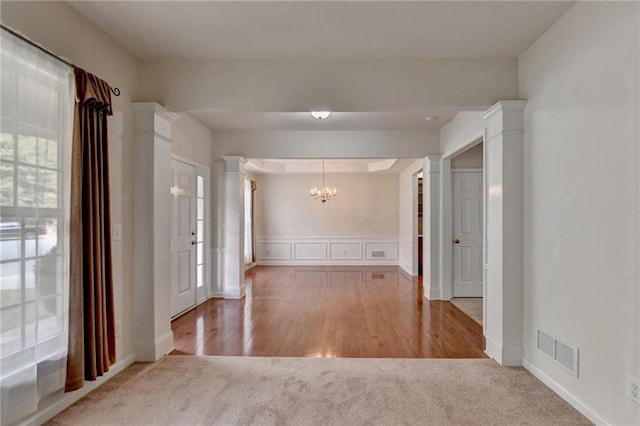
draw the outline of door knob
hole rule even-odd
[[[196,243],[196,241],[192,241],[191,244],[191,245],[195,245]]]
[[[454,242],[455,244],[459,244],[460,242],[460,240],[459,239],[455,239]]]

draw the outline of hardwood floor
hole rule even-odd
[[[397,267],[255,267],[247,273],[248,282],[246,299],[238,300],[212,299],[179,317],[172,324],[176,349],[173,354],[315,357],[426,358],[484,358],[482,327],[449,302],[427,300],[423,298],[421,281],[407,275]]]

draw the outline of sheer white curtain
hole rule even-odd
[[[68,331],[67,309],[68,279],[68,218],[70,162],[73,109],[73,75],[70,67],[2,29],[0,49],[1,61],[0,148],[0,384],[2,405],[0,423],[7,424],[23,419],[36,411],[40,399],[64,388]]]
[[[251,181],[245,178],[244,183],[244,254],[245,264],[249,264],[253,263],[252,226],[252,188]]]

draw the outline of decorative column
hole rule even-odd
[[[486,340],[486,353],[502,365],[515,366],[522,364],[523,348],[522,320],[523,266],[523,114],[526,101],[501,101],[489,109],[483,116],[485,131],[485,258],[485,319],[484,332]]]
[[[440,203],[440,155],[432,155],[425,158],[423,170],[423,279],[424,297],[431,300],[439,300],[441,296],[440,287],[440,273],[439,260],[440,256],[439,243],[439,233],[440,225],[439,221]]]
[[[244,267],[244,222],[243,218],[244,210],[244,168],[245,160],[239,156],[225,156],[225,186],[223,226],[224,244],[223,263],[224,267],[223,278],[223,293],[225,299],[239,299],[245,296]]]
[[[134,103],[136,133],[135,140],[135,205],[135,233],[134,237],[135,261],[135,352],[137,361],[154,362],[174,348],[170,319],[171,315],[170,298],[170,228],[171,199],[170,195],[171,179],[170,166],[171,144],[171,125],[179,116],[154,103]]]

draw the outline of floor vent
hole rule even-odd
[[[538,329],[537,332],[537,349],[548,356],[575,376],[578,377],[579,358],[578,357],[579,353],[578,349]]]
[[[374,258],[382,258],[386,257],[385,255],[385,251],[372,251],[371,253],[371,257]]]

